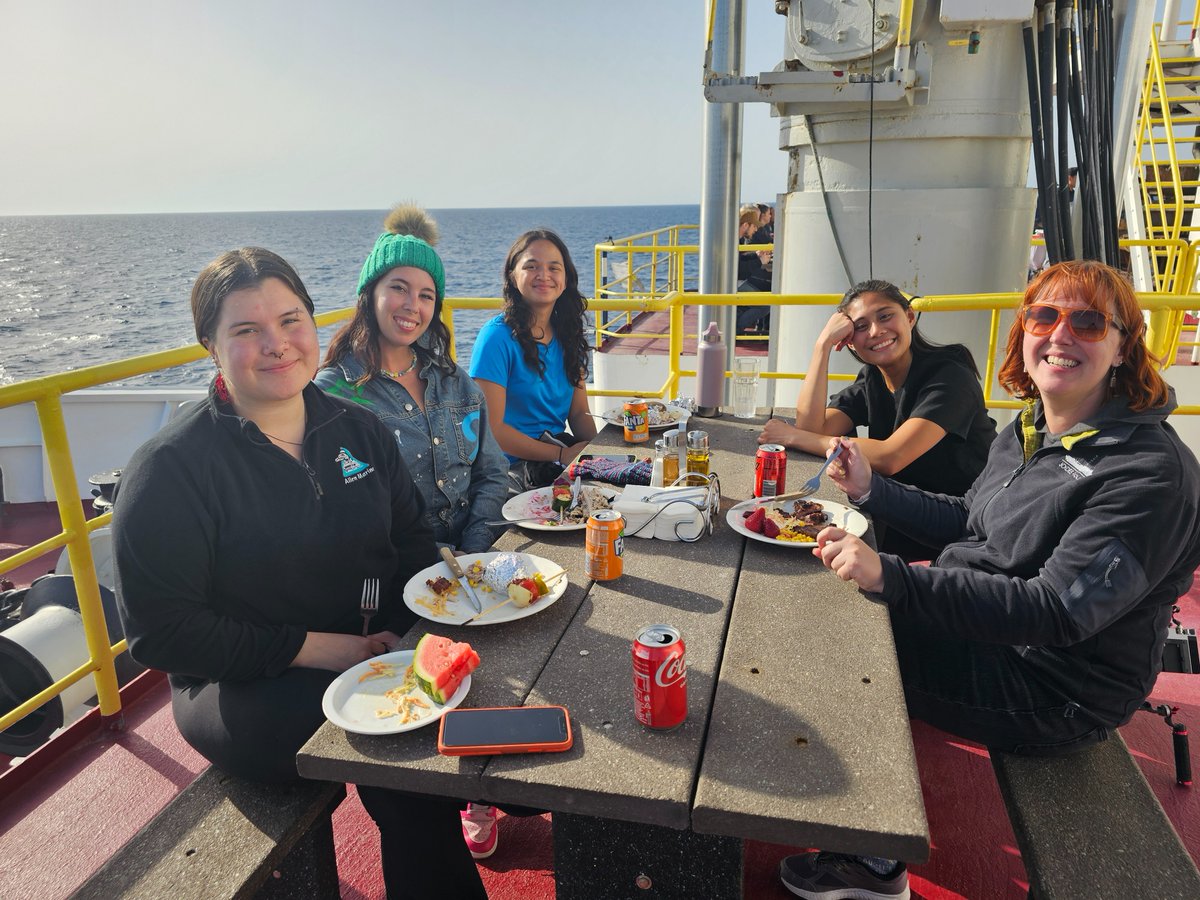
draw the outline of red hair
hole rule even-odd
[[[1131,284],[1123,274],[1103,263],[1090,260],[1076,260],[1059,263],[1045,269],[1028,285],[1009,334],[1005,358],[998,371],[999,383],[1012,395],[1021,398],[1037,396],[1037,389],[1025,369],[1022,354],[1023,332],[1020,310],[1053,294],[1064,295],[1083,301],[1093,308],[1113,315],[1113,325],[1123,328],[1121,351],[1123,361],[1116,371],[1116,391],[1129,397],[1131,410],[1140,411],[1165,405],[1168,398],[1168,385],[1159,373],[1161,362],[1150,353],[1145,343],[1145,321]]]

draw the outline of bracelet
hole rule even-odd
[[[562,457],[562,450],[566,448],[561,448],[557,451],[556,458],[557,463],[561,466],[563,466]]]

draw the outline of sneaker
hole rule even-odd
[[[498,815],[496,807],[472,803],[469,803],[466,810],[461,812],[462,828],[464,839],[473,858],[478,859],[488,858],[495,852],[498,841],[498,830],[496,826]]]
[[[900,862],[892,876],[880,876],[853,856],[826,852],[815,852],[784,858],[779,865],[782,884],[794,895],[811,900],[907,900],[910,896],[906,866]]]

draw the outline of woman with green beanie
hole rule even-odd
[[[449,355],[450,334],[441,316],[445,292],[444,266],[434,247],[438,239],[437,224],[422,210],[409,204],[393,208],[359,275],[357,305],[353,318],[334,337],[315,382],[328,392],[366,407],[379,416],[395,436],[402,455],[425,502],[427,519],[439,544],[464,552],[488,551],[498,533],[485,523],[498,519],[506,494],[505,460],[493,436],[482,392]]]

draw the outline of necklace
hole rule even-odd
[[[298,442],[285,439],[275,436],[262,430],[262,434],[270,439],[294,446],[302,446],[303,441]]]
[[[418,357],[414,349],[410,348],[412,358],[408,367],[401,371],[397,372],[390,371],[381,367],[380,372],[396,381],[412,372],[417,365]]]

